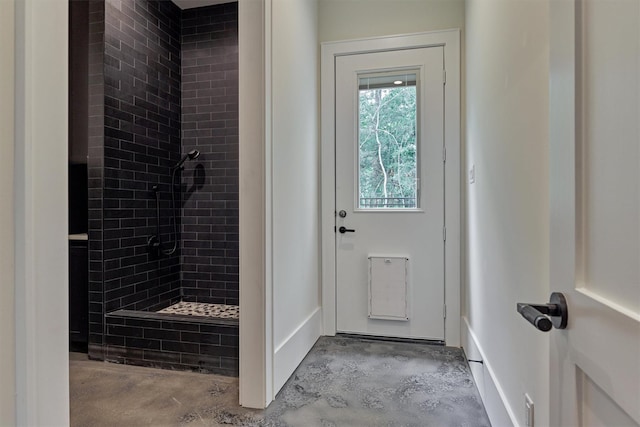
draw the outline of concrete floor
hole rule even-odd
[[[467,364],[461,350],[413,343],[398,343],[364,340],[347,337],[322,337],[301,364],[266,411],[247,410],[238,406],[238,378],[110,364],[87,360],[85,355],[73,355],[70,366],[71,388],[71,421],[73,426],[220,426],[224,425],[273,427],[286,426],[490,426]]]
[[[86,354],[72,353],[70,363],[70,392],[71,426],[180,426],[185,425],[202,426],[235,425],[255,425],[262,417],[262,411],[251,411],[238,406],[238,379],[232,377],[122,365],[88,360]]]

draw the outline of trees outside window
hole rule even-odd
[[[417,208],[417,120],[416,86],[392,86],[359,90],[359,208]]]

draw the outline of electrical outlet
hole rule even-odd
[[[472,164],[471,168],[469,170],[469,183],[471,184],[475,183],[475,164]]]
[[[525,426],[528,427],[534,427],[534,404],[532,400],[528,394],[524,394],[525,400]]]

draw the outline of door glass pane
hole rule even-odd
[[[358,180],[358,208],[363,209],[418,209],[418,182],[419,184],[417,153],[418,130],[417,123],[417,71],[408,72],[399,72],[359,75]]]

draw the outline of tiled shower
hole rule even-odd
[[[238,375],[238,203],[238,61],[237,2],[184,10],[167,0],[91,0],[86,4],[88,24],[88,112],[87,116],[88,272],[88,351],[90,358],[132,364]],[[185,164],[179,175],[177,206],[177,251],[169,256],[147,245],[150,237],[156,234],[157,220],[154,186],[159,195],[160,239],[166,243],[172,242],[172,167],[190,150],[197,150],[201,155]],[[189,303],[217,304],[228,315],[218,316]],[[181,313],[158,312],[182,301]]]

